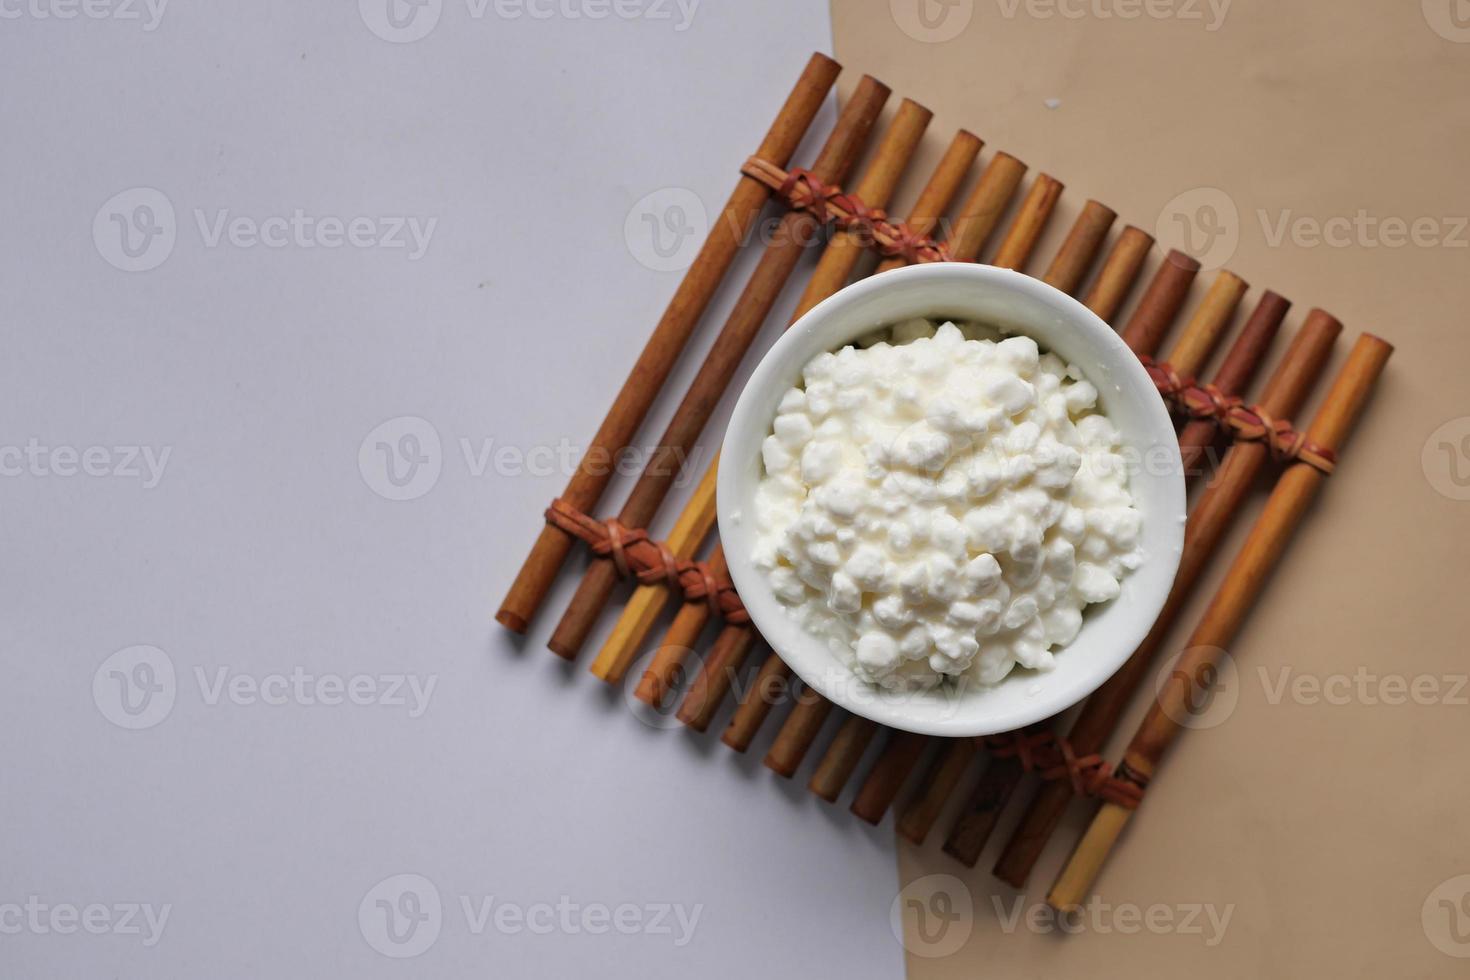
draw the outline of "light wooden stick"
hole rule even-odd
[[[1107,323],[1112,323],[1137,281],[1154,242],[1153,237],[1131,225],[1124,228],[1105,261],[1096,281],[1084,299],[1084,304]]]
[[[1230,326],[1238,306],[1249,285],[1233,272],[1222,270],[1218,274],[1203,300],[1165,360],[1182,377],[1193,377],[1202,369]]]
[[[588,466],[588,460],[607,461],[631,441],[726,274],[736,254],[772,193],[769,187],[751,177],[742,177],[634,366],[561,497],[585,513],[596,506],[611,477],[612,468],[604,465]],[[782,166],[789,162],[839,74],[841,66],[821,54],[814,54],[756,153],[761,157]],[[576,539],[550,524],[545,525],[495,617],[504,627],[522,634],[542,603]]]
[[[1024,269],[1064,189],[1064,185],[1048,174],[1038,174],[991,263],[998,267],[1020,271]]]
[[[636,589],[590,669],[595,676],[612,684],[621,683],[628,669],[636,658],[644,640],[675,593],[666,582],[643,584]],[[665,544],[677,559],[691,559],[712,529],[713,521],[704,517],[714,512],[718,454],[690,499],[694,505],[686,507],[670,532]]]
[[[1225,648],[1235,639],[1326,476],[1307,462],[1296,462],[1282,474],[1258,521],[1176,664],[1170,680],[1161,689],[1125,755],[1121,775],[1146,786],[1168,748],[1180,734],[1193,692],[1209,684]],[[1375,335],[1361,335],[1306,435],[1309,442],[1335,452],[1361,412],[1393,349]],[[1103,805],[1046,899],[1056,909],[1073,909],[1081,905],[1133,811],[1114,802]]]

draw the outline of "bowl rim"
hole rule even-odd
[[[742,520],[740,490],[747,478],[734,463],[757,429],[756,448],[768,433],[776,404],[763,402],[756,394],[778,372],[785,372],[793,351],[800,351],[829,320],[898,287],[952,279],[1019,294],[1032,304],[1050,308],[1084,336],[1086,344],[1107,355],[1105,370],[1116,383],[1119,370],[1127,377],[1129,393],[1146,389],[1154,394],[1154,401],[1140,406],[1148,431],[1133,430],[1134,440],[1170,446],[1178,461],[1177,437],[1171,415],[1143,365],[1112,328],[1075,298],[1025,274],[993,266],[965,263],[934,263],[888,271],[851,284],[810,309],[765,353],[739,395],[723,443],[717,490],[717,517],[729,572],[756,629],[804,682],[829,700],[858,715],[903,731],[952,737],[979,736],[1014,730],[1060,713],[1088,697],[1123,665],[1153,625],[1172,585],[1181,555],[1185,512],[1185,492],[1182,463],[1161,473],[1131,474],[1130,481],[1164,479],[1175,485],[1155,491],[1168,501],[1167,513],[1146,512],[1145,520],[1156,540],[1146,556],[1149,564],[1167,563],[1167,572],[1150,575],[1163,586],[1130,597],[1131,615],[1105,648],[1110,655],[1091,664],[1091,671],[1073,667],[1071,683],[1050,697],[1027,694],[1020,705],[991,720],[967,716],[961,703],[946,715],[923,707],[933,698],[884,692],[860,680],[827,649],[823,641],[802,629],[775,598],[764,576],[734,543],[750,532],[736,529]],[[1055,673],[1016,671],[995,686],[958,691],[959,702],[1027,680],[1044,688]],[[871,332],[876,324],[852,331],[823,350],[836,350]]]

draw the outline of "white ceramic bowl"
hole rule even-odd
[[[759,632],[807,684],[848,711],[898,729],[952,737],[985,735],[1017,729],[1068,709],[1095,690],[1124,663],[1152,625],[1166,598],[1179,564],[1186,512],[1184,483],[1174,427],[1165,405],[1139,361],[1110,327],[1073,298],[1027,275],[989,266],[956,263],[913,266],[872,277],[847,287],[806,314],[765,355],[738,399],[723,446],[718,481],[718,524],[732,578]],[[753,519],[755,494],[763,473],[760,445],[771,429],[781,395],[798,383],[803,367],[818,353],[839,349],[876,329],[914,317],[986,322],[1028,336],[1082,370],[1099,391],[1101,409],[1114,421],[1131,461],[1130,487],[1141,514],[1145,563],[1122,580],[1121,594],[1112,602],[1087,608],[1080,635],[1056,653],[1054,669],[1042,672],[1018,668],[997,686],[943,686],[927,692],[887,692],[861,681],[816,638],[806,632],[775,597],[765,577],[750,561],[757,534]]]

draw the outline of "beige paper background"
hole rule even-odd
[[[1061,210],[1030,271],[1040,272],[1084,199],[1095,196],[1151,232],[1171,198],[1197,187],[1221,190],[1238,209],[1238,244],[1227,265],[1253,283],[1241,315],[1268,286],[1294,300],[1289,331],[1317,304],[1344,320],[1334,370],[1359,331],[1377,332],[1398,346],[1384,380],[1323,493],[1231,653],[1239,668],[1234,711],[1214,729],[1185,733],[1096,885],[1097,899],[1110,904],[1235,906],[1222,942],[1209,948],[1200,934],[1089,931],[1069,936],[1002,927],[993,901],[1009,906],[1018,894],[988,874],[1009,819],[972,872],[939,852],[946,816],[922,850],[900,843],[901,879],[956,873],[974,896],[974,922],[958,920],[937,946],[908,931],[910,977],[1140,977],[1187,971],[1191,977],[1465,976],[1470,953],[1470,898],[1452,923],[1449,906],[1470,892],[1470,878],[1433,890],[1470,869],[1467,690],[1452,704],[1305,703],[1290,696],[1271,704],[1257,668],[1323,679],[1339,674],[1437,678],[1445,695],[1470,668],[1465,646],[1470,609],[1465,593],[1470,507],[1448,466],[1470,475],[1470,390],[1464,375],[1470,355],[1470,233],[1445,220],[1470,215],[1470,4],[1401,2],[1234,0],[1215,31],[1204,3],[1156,2],[1151,9],[1199,10],[1205,18],[1101,18],[1095,11],[1129,10],[1128,0],[1063,0],[1071,18],[1052,7],[992,0],[833,0],[835,48],[848,88],[867,71],[936,111],[923,154],[897,203],[901,213],[955,128],[964,126],[1006,151],[1068,183]],[[1285,212],[1322,221],[1362,211],[1380,219],[1432,217],[1443,244],[1390,247],[1356,231],[1348,248],[1271,235]],[[1084,823],[1076,807],[1032,877],[1024,902],[1039,904]],[[930,44],[904,33],[921,1],[935,24],[970,11],[971,20],[954,39]],[[1223,571],[1223,561],[1177,632],[1182,642]],[[1144,707],[1140,700],[1109,753],[1114,759]],[[1223,550],[1233,557],[1256,508],[1251,509]],[[964,932],[973,932],[958,953],[929,957]]]

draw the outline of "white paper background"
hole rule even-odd
[[[896,878],[889,831],[872,831],[767,772],[715,743],[647,726],[584,669],[564,669],[543,647],[573,582],[567,575],[527,641],[515,644],[491,617],[564,474],[524,475],[512,454],[477,475],[463,452],[584,444],[679,278],[652,270],[643,211],[681,226],[669,203],[718,208],[811,50],[830,43],[825,2],[708,2],[669,18],[627,17],[473,17],[466,0],[398,7],[410,31],[440,14],[426,38],[402,45],[375,38],[354,3],[225,2],[169,5],[153,31],[147,6],[92,0],[96,20],[52,0],[7,0],[0,23],[0,100],[4,350],[0,362],[0,630],[7,681],[0,692],[0,974],[17,977],[624,976],[899,975],[903,959],[887,923]],[[703,906],[691,941],[676,949],[676,935],[472,930],[460,902],[495,902]],[[424,876],[442,899],[438,938],[413,960],[375,952],[358,922],[384,922],[371,889],[398,873]],[[374,427],[405,415],[425,419],[441,442],[438,483],[414,501],[390,502],[375,437],[360,471],[358,450]],[[407,706],[311,704],[268,678],[298,672],[344,678],[407,674],[437,685],[419,718]],[[434,225],[423,257],[383,247],[306,248],[269,217],[369,218],[364,241],[388,232],[395,215]],[[128,731],[119,678],[150,682],[121,651],[140,644],[163,650],[177,677]],[[170,907],[156,946],[118,928],[127,903]],[[128,446],[170,453],[156,488],[128,474]],[[98,934],[57,934],[50,907],[92,905]],[[243,246],[246,224],[210,246],[213,224],[245,217],[283,247]],[[127,272],[115,215],[128,222],[148,272]],[[212,686],[265,682],[276,705]],[[158,201],[177,215],[174,245],[138,230],[167,226]],[[654,440],[673,403],[665,398],[643,441]],[[393,448],[410,428],[395,422],[382,435]],[[85,461],[104,476],[62,475]]]

